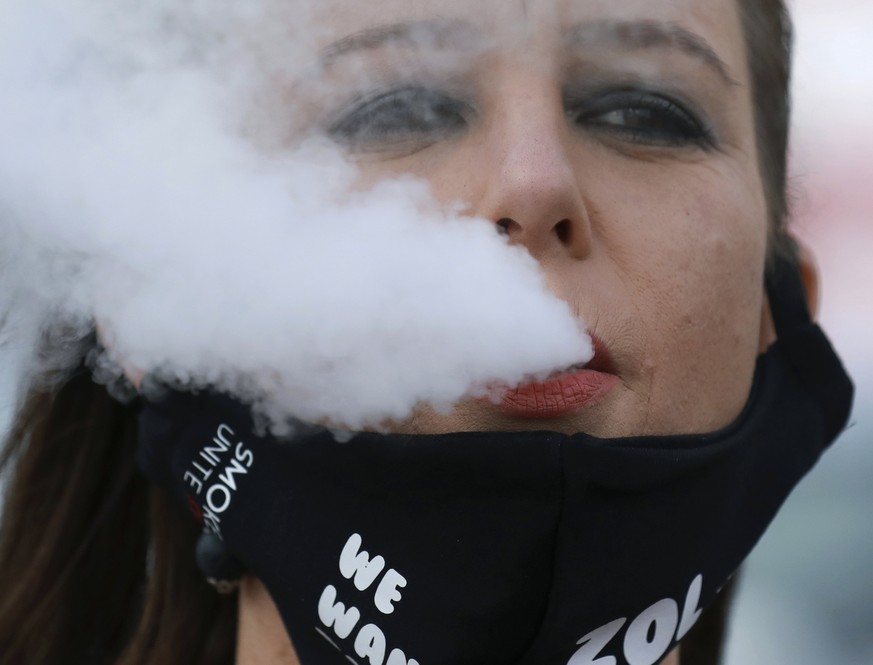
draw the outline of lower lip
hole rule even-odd
[[[499,403],[502,410],[516,416],[531,418],[547,418],[561,415],[576,409],[592,405],[601,400],[620,381],[615,375],[588,369],[583,369],[560,374],[546,381],[526,384],[505,391]]]

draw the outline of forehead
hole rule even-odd
[[[356,32],[384,25],[438,20],[468,24],[476,29],[464,33],[472,39],[477,35],[500,46],[520,49],[536,40],[559,45],[561,33],[579,26],[605,26],[610,24],[647,23],[681,28],[699,37],[739,74],[743,70],[746,57],[737,0],[474,0],[368,0],[320,0],[310,19],[316,43],[323,46]]]

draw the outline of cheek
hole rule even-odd
[[[683,186],[638,187],[637,196],[625,197],[624,211],[613,218],[628,220],[620,225],[622,236],[611,244],[633,249],[616,250],[616,266],[631,291],[632,305],[640,320],[644,359],[640,374],[640,389],[646,393],[648,428],[652,431],[704,431],[724,426],[737,416],[747,400],[758,350],[766,243],[766,211],[761,192],[742,175],[706,168],[698,176],[677,179]]]

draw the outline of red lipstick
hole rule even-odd
[[[558,416],[570,411],[592,405],[604,397],[619,381],[606,348],[600,340],[592,335],[595,356],[585,366],[574,366],[553,375],[544,380],[527,383],[507,390],[501,398],[499,404],[502,410],[512,415],[527,418],[548,418]]]

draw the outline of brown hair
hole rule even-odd
[[[134,461],[136,409],[116,402],[103,387],[94,383],[88,371],[80,368],[56,390],[33,390],[22,405],[0,461],[0,470],[15,462],[15,474],[6,494],[0,541],[0,661],[4,665],[55,665],[70,663],[137,665],[156,664],[230,665],[233,661],[236,609],[234,600],[216,595],[198,572],[192,559],[199,527],[138,474]]]
[[[77,662],[98,665],[230,665],[234,658],[236,598],[217,596],[195,567],[193,553],[199,526],[138,474],[134,466],[135,409],[116,402],[80,368],[55,388],[33,389],[23,402],[0,459],[0,473],[15,466],[7,487],[0,540],[0,665],[58,665]],[[739,0],[751,75],[760,166],[771,222],[771,252],[791,252],[785,189],[788,133],[791,27],[782,0]],[[713,665],[718,662],[729,594],[724,594],[715,607],[707,611],[683,642],[683,664]]]
[[[789,207],[787,184],[787,167],[790,120],[790,86],[793,40],[792,24],[783,0],[738,0],[744,36],[754,104],[757,152],[763,187],[768,207],[770,235],[770,257],[775,254],[795,258],[796,247],[788,231]]]

